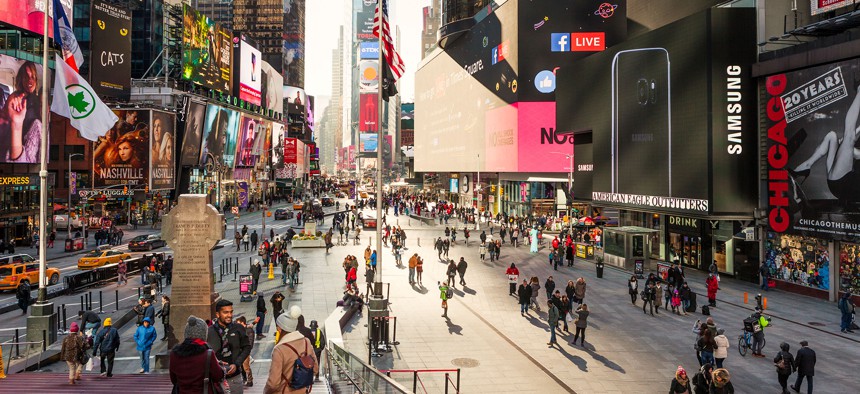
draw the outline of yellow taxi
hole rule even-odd
[[[78,269],[83,270],[101,267],[106,265],[118,263],[121,260],[129,259],[131,255],[123,252],[106,249],[104,250],[95,250],[88,253],[80,258],[77,265]]]
[[[0,290],[15,290],[22,283],[27,282],[34,288],[38,288],[39,268],[39,262],[29,255],[23,254],[14,254],[16,255],[0,256]],[[59,282],[60,274],[58,269],[50,267],[46,267],[46,276],[50,285],[54,285]]]
[[[364,191],[361,191],[360,193],[360,197],[363,199],[367,199],[368,197],[368,193]]]
[[[293,203],[293,210],[296,211],[300,211],[302,210],[304,206],[304,202],[299,200]]]

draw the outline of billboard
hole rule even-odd
[[[378,74],[378,60],[361,60],[359,63],[359,91],[362,93],[374,93],[378,91],[378,85],[379,81]]]
[[[53,13],[53,0],[2,0],[0,3],[0,21],[40,35],[44,34],[44,9],[46,3],[49,7],[48,35],[52,38],[54,34],[53,29],[52,17]],[[70,22],[74,19],[72,7],[73,0],[60,0],[66,15]]]
[[[234,78],[235,89],[234,90],[239,99],[255,105],[261,105],[262,100],[262,60],[261,51],[257,48],[255,43],[243,33],[234,32],[233,42],[234,54],[234,75],[239,77]]]
[[[226,129],[226,123],[229,121],[226,109],[209,103],[206,108],[206,113],[204,122],[200,152],[200,163],[204,164],[214,160],[222,160],[222,157],[226,143],[226,135],[222,135],[221,131]],[[224,117],[220,116],[223,111]],[[211,159],[208,155],[212,155]]]
[[[230,109],[226,109],[222,108],[219,114],[219,133],[222,137],[222,141],[224,141],[223,150],[223,163],[229,168],[233,168],[235,163],[236,154],[236,150],[238,142],[238,131],[240,116],[240,112]]]
[[[272,150],[271,161],[273,169],[279,169],[283,168],[285,162],[284,157],[285,153],[284,146],[284,142],[286,134],[285,127],[282,123],[273,123],[271,136]]]
[[[856,2],[853,0],[810,0],[811,6],[811,11],[810,15],[815,15],[834,10],[845,7],[854,6]]]
[[[232,32],[186,4],[183,7],[182,67],[182,78],[197,84],[229,95],[232,90]]]
[[[519,87],[517,92],[519,101],[555,101],[556,75],[558,67],[570,64],[623,41],[626,37],[627,28],[626,1],[584,0],[531,0],[520,2],[519,13],[519,31],[518,36],[520,61],[518,65]],[[497,46],[489,49],[489,64],[505,61],[509,52],[505,50],[509,45],[506,40]]]
[[[200,164],[200,153],[203,129],[205,122],[206,108],[206,104],[193,101],[189,101],[185,117],[185,123],[184,136],[179,160],[181,165],[186,166],[196,166]]]
[[[15,163],[39,163],[40,157],[42,129],[41,116],[42,66],[31,61],[19,59],[5,55],[0,55],[0,108],[4,109],[0,121],[0,162]]]
[[[314,97],[308,94],[307,98],[307,102],[305,107],[306,111],[306,126],[310,133],[313,133],[315,128],[315,117],[314,112],[315,108],[314,101]]]
[[[373,26],[373,21],[375,14],[376,0],[361,0],[361,5],[357,7],[357,11],[355,15],[355,21],[354,23],[357,41],[378,41],[378,38],[374,36],[372,32]]]
[[[288,104],[292,104],[300,106],[304,106],[307,102],[307,96],[303,88],[292,86],[283,86],[283,96]]]
[[[150,158],[150,189],[154,190],[165,189],[174,189],[175,173],[175,114],[166,112],[156,111],[151,111]]]
[[[756,204],[756,126],[754,85],[746,78],[756,57],[755,45],[741,45],[755,41],[755,19],[751,9],[722,8],[708,10],[631,39],[559,70],[556,116],[559,130],[591,130],[593,141],[593,190],[585,190],[574,182],[574,193],[578,199],[589,199],[601,205],[624,207],[637,207],[671,213],[708,214],[750,214]],[[575,165],[575,179],[579,170]]]
[[[415,157],[415,170],[429,172],[458,172],[466,169],[499,171],[484,165],[487,132],[486,122],[489,111],[507,106],[517,101],[517,92],[520,86],[515,68],[518,63],[517,12],[515,2],[508,2],[500,6],[466,33],[449,43],[445,51],[437,53],[435,57],[424,61],[415,78],[415,152],[420,152]],[[492,64],[490,56],[492,48],[496,48],[504,43],[508,43],[508,56],[505,61]]]
[[[359,59],[379,59],[379,51],[378,53],[379,43],[377,42],[361,42],[359,45]]]
[[[860,233],[860,219],[852,207],[860,200],[860,178],[855,170],[857,132],[860,113],[860,93],[855,76],[860,74],[860,60],[855,59],[769,76],[766,80],[763,93],[765,107],[761,114],[766,122],[768,147],[766,152],[768,167],[767,190],[769,210],[768,221],[770,230],[779,233],[789,233],[856,242]]]
[[[112,111],[120,118],[107,134],[93,143],[93,188],[112,186],[127,185],[131,189],[142,189],[148,185],[150,173],[149,159],[150,151],[150,111],[134,109],[117,109]]]
[[[130,94],[131,64],[131,23],[132,13],[128,8],[108,3],[104,0],[93,0],[90,19],[91,27],[90,83],[97,94],[103,97],[111,97],[124,101],[128,101]]]
[[[379,109],[377,101],[378,99],[378,94],[374,93],[360,94],[359,109],[359,132],[376,132],[378,129],[378,123]]]
[[[361,153],[376,152],[378,145],[378,135],[375,133],[360,133],[360,141],[359,152]]]
[[[262,154],[262,148],[265,144],[266,132],[266,123],[257,118],[246,116],[242,116],[241,118],[238,136],[235,167],[254,167]]]
[[[283,92],[283,77],[280,72],[275,69],[267,62],[263,61],[261,67],[261,106],[267,109],[271,109],[276,113],[284,113]]]
[[[293,86],[304,87],[304,73],[305,21],[305,0],[284,0],[284,23],[282,61],[282,71],[284,78],[284,84]]]

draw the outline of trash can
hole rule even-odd
[[[604,267],[604,263],[602,262],[598,262],[596,265],[596,274],[597,278],[601,278],[603,277]]]

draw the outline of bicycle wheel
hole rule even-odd
[[[741,356],[745,356],[747,352],[747,349],[746,342],[743,336],[739,336],[738,339],[738,350]]]

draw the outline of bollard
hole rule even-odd
[[[16,328],[15,331],[15,356],[16,358],[20,358],[19,339],[19,329]]]
[[[57,318],[56,329],[59,333],[62,330],[60,317],[62,316],[61,313],[61,307],[59,304],[57,307]],[[17,337],[16,340],[17,342]]]
[[[92,304],[93,302],[93,295],[91,291],[89,293],[88,291],[88,296],[87,309],[89,310],[93,310]]]
[[[744,292],[743,295],[743,300],[744,304],[747,304],[748,302],[748,292]]]
[[[100,311],[98,312],[103,313],[104,313],[103,308],[103,293],[100,289],[99,294]]]
[[[84,295],[81,295],[80,298],[80,311],[83,312],[84,308]]]
[[[274,275],[273,264],[271,261],[268,265],[268,274],[267,279],[274,279]]]
[[[217,282],[222,283],[223,281],[223,270],[221,270],[219,278],[219,281]]]
[[[62,307],[62,328],[64,332],[67,330],[67,316],[65,304],[63,304]]]
[[[237,281],[237,271],[232,272],[234,273],[234,277],[232,281],[235,282]]]
[[[45,352],[47,347],[47,335],[46,330],[42,330],[42,351]]]
[[[142,293],[141,291],[141,287],[139,287],[137,288],[138,292],[138,298],[140,299]]]
[[[764,297],[762,299],[762,309],[767,309],[767,299],[768,298]]]
[[[449,373],[446,372],[445,375],[445,388],[444,393],[447,394],[448,394],[448,389],[449,383],[448,385],[449,377]]]
[[[116,299],[115,307],[115,311],[118,311],[119,303],[119,294],[118,290],[115,290],[115,301]]]
[[[417,238],[417,243],[418,247],[422,246],[420,244],[420,238],[421,237]]]

